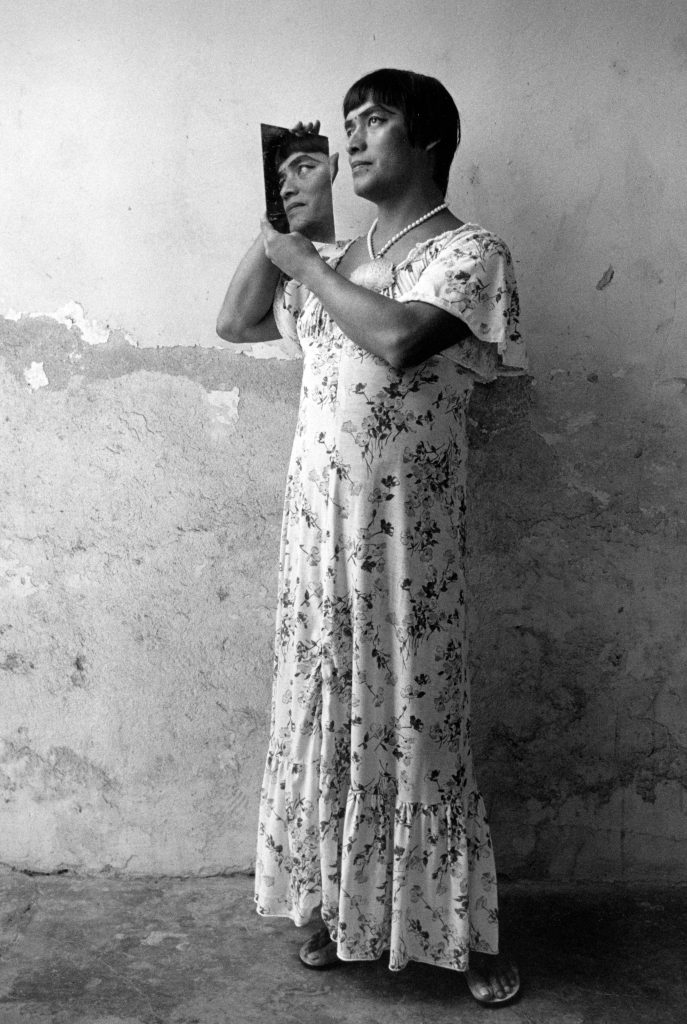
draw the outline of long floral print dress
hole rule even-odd
[[[298,926],[307,923],[318,905],[342,960],[370,960],[389,950],[389,968],[400,971],[410,959],[465,971],[470,950],[498,951],[496,880],[490,833],[472,768],[464,579],[465,526],[466,408],[474,378],[493,379],[497,365],[525,366],[518,326],[518,300],[510,254],[501,239],[474,225],[465,225],[417,245],[395,269],[394,284],[383,293],[399,301],[423,301],[441,307],[468,323],[473,337],[414,367],[398,371],[346,338],[313,294],[286,287],[277,297],[278,321],[302,346],[304,367],[299,416],[287,482],[282,536],[271,733],[261,800],[255,899],[259,914],[290,917]],[[347,247],[341,243],[320,248],[320,255],[335,267]]]

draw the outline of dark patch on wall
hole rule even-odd
[[[610,265],[596,284],[596,290],[600,291],[606,288],[612,282],[615,272],[613,267]]]
[[[74,377],[94,381],[120,378],[139,372],[155,372],[183,377],[195,381],[207,390],[224,390],[233,385],[239,377],[241,389],[258,390],[268,401],[276,401],[298,385],[301,369],[300,361],[280,360],[279,364],[283,390],[272,374],[264,372],[264,362],[226,348],[207,348],[184,346],[152,348],[139,348],[130,344],[115,332],[111,332],[109,342],[101,345],[87,345],[77,329],[70,329],[47,317],[23,318],[17,322],[0,319],[0,343],[4,361],[12,375],[26,387],[24,372],[33,361],[42,362],[51,390],[64,390]]]
[[[61,799],[86,794],[103,797],[117,789],[117,783],[104,769],[66,746],[52,746],[44,754],[24,741],[5,739],[0,760],[0,786],[5,802],[10,802],[16,790],[31,792],[36,800]]]
[[[0,671],[4,671],[10,673],[24,675],[28,674],[34,666],[22,653],[14,651],[8,651],[0,662]]]
[[[561,834],[556,825],[571,802],[580,808],[579,826],[568,825],[567,840],[582,849],[589,835],[588,820],[603,821],[611,801],[621,792],[634,793],[638,802],[651,806],[666,787],[687,788],[687,750],[679,738],[685,722],[678,678],[685,671],[683,594],[687,576],[687,522],[679,493],[685,459],[681,442],[687,423],[676,394],[648,401],[637,385],[641,369],[618,378],[582,368],[533,389],[531,416],[504,416],[498,431],[471,431],[470,580],[474,595],[472,645],[475,744],[480,782],[488,797],[502,852],[512,840],[514,822],[526,820],[525,806],[540,807],[541,825],[533,831],[534,850],[524,854],[505,854],[509,869],[539,877],[560,853]],[[487,407],[486,417],[499,413],[487,390],[478,400]],[[499,833],[502,815],[508,823],[504,836]],[[625,835],[625,856],[634,841]]]

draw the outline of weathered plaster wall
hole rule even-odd
[[[682,383],[670,382],[647,399],[641,370],[615,376],[581,365],[535,386],[532,416],[508,421],[491,394],[478,395],[479,417],[490,429],[473,431],[471,576],[475,597],[473,693],[481,783],[488,794],[500,867],[517,877],[685,879],[687,859],[687,608],[687,479],[684,472],[687,411]]]
[[[128,329],[140,345],[215,344],[214,319],[229,273],[255,234],[262,205],[258,122],[291,123],[296,116],[320,117],[336,149],[344,150],[340,99],[356,77],[378,66],[410,67],[436,75],[453,91],[462,112],[463,137],[448,194],[455,212],[499,231],[513,247],[522,287],[524,322],[537,366],[556,367],[578,348],[605,351],[610,361],[653,361],[646,346],[670,347],[668,319],[685,307],[685,191],[687,187],[687,12],[683,0],[479,0],[449,0],[418,6],[417,0],[384,1],[371,10],[367,0],[262,0],[258,8],[235,0],[114,0],[102,5],[78,0],[27,0],[4,6],[0,46],[1,204],[0,308],[48,312],[75,298],[99,321]],[[369,205],[353,198],[349,172],[344,160],[334,194],[340,238],[369,226]],[[598,293],[594,287],[611,264],[616,272],[611,286]]]
[[[1,602],[0,627],[2,861],[36,870],[73,868],[190,873],[247,869],[252,861],[257,793],[265,748],[281,497],[299,380],[299,364],[197,348],[137,349],[115,334],[106,345],[88,346],[79,333],[49,319],[0,320],[3,357]],[[683,458],[685,406],[677,384],[649,408],[640,404],[634,375],[606,380],[583,372],[558,375],[536,394],[532,412],[525,380],[478,390],[473,400],[471,432],[473,636],[476,745],[503,871],[520,876],[684,878],[687,831],[684,814],[687,732],[684,588],[687,577],[683,479],[672,474]],[[577,464],[580,433],[595,431],[582,472]]]
[[[476,395],[473,404],[471,580],[474,588],[475,738],[502,870],[515,876],[686,878],[687,641],[685,532],[687,184],[687,11],[680,0],[465,2],[371,8],[360,0],[244,5],[236,2],[28,0],[5,11],[0,46],[1,171],[0,311],[64,311],[62,326],[51,319],[0,320],[0,740],[0,860],[25,867],[207,872],[250,866],[266,721],[281,496],[300,369],[289,361],[257,360],[215,349],[214,317],[231,269],[254,232],[260,197],[256,124],[319,115],[337,144],[340,96],[356,76],[378,65],[408,66],[439,75],[459,99],[465,130],[448,197],[455,212],[502,232],[515,254],[534,379],[530,412],[517,385]],[[366,227],[370,211],[352,198],[345,168],[335,189],[341,236]]]
[[[119,338],[97,348],[84,344],[79,333],[48,319],[24,319],[17,324],[0,320],[2,354],[0,608],[1,793],[0,860],[43,871],[65,866],[179,873],[249,867],[251,859],[269,693],[279,528],[285,467],[295,411],[299,367],[289,362],[265,362],[200,348],[138,349]],[[23,373],[33,365],[42,367],[43,387],[29,387]]]

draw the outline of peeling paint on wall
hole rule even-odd
[[[4,806],[0,858],[19,867],[210,873],[252,866],[256,810],[268,724],[277,563],[284,484],[300,380],[298,362],[247,359],[230,349],[140,349],[115,336],[95,347],[50,319],[0,320],[3,529],[0,569],[0,682],[3,688]],[[502,871],[515,876],[684,878],[687,840],[679,810],[687,782],[684,685],[687,667],[683,597],[687,578],[687,485],[683,471],[687,410],[680,381],[649,390],[642,367],[599,363],[557,368],[532,394],[524,378],[476,389],[470,408],[470,515],[474,736],[481,785],[487,798]],[[43,362],[48,380],[37,401],[23,375],[30,362]]]
[[[3,688],[1,784],[5,786],[0,861],[50,871],[58,864],[80,869],[211,873],[250,866],[267,719],[277,557],[285,467],[294,423],[299,366],[286,362],[272,365],[215,349],[143,350],[111,334],[108,342],[93,347],[65,325],[46,318],[0,320],[0,388],[2,395],[0,486],[3,508],[0,572],[0,682]],[[37,403],[23,375],[30,362],[43,362],[48,380]]]
[[[2,316],[6,319],[16,322],[25,317],[37,318],[46,317],[65,326],[71,330],[76,328],[87,345],[101,345],[107,343],[111,333],[115,331],[130,344],[135,345],[133,338],[126,332],[108,325],[99,324],[97,320],[87,318],[83,306],[75,301],[70,301],[52,313],[31,312],[27,313],[21,313],[9,308]]]
[[[302,353],[297,346],[282,339],[278,339],[272,342],[264,342],[249,344],[238,344],[232,347],[234,351],[259,360],[266,359],[291,360],[302,358]]]
[[[48,386],[49,382],[43,367],[43,363],[34,361],[29,368],[24,370],[24,376],[27,383],[33,390]]]
[[[102,768],[67,747],[50,747],[44,755],[26,742],[15,742],[0,739],[0,787],[5,805],[12,802],[18,790],[31,791],[36,799],[40,801],[70,797],[86,791],[94,791],[104,800],[117,784]]]
[[[216,409],[215,417],[218,422],[224,424],[230,424],[234,422],[238,419],[239,396],[239,389],[235,388],[227,391],[211,391],[207,393],[207,399],[210,405]]]
[[[0,583],[4,591],[17,597],[25,598],[36,592],[38,588],[31,581],[31,567],[27,565],[20,565],[19,560],[0,558]],[[2,540],[2,545],[5,550],[9,549],[10,541]]]

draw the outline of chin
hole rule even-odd
[[[353,190],[355,195],[361,198],[367,199],[374,202],[374,189],[371,184],[362,180],[359,181],[355,179],[353,181]]]
[[[299,210],[291,216],[287,218],[288,220],[289,229],[291,232],[296,231],[303,232],[307,229],[309,222],[308,218],[304,215],[300,214]]]

